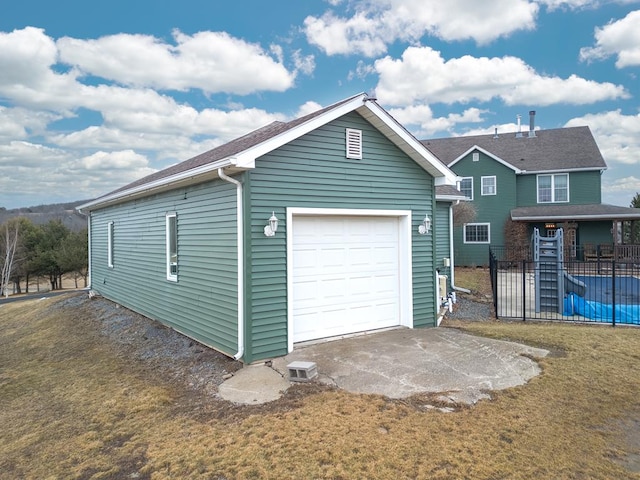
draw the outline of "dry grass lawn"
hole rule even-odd
[[[379,396],[350,394],[339,390],[297,386],[280,401],[261,407],[222,407],[223,401],[209,397],[210,410],[187,398],[184,385],[163,376],[143,362],[122,356],[88,319],[94,314],[88,301],[83,307],[69,308],[61,299],[0,304],[0,478],[45,478],[106,479],[110,478],[313,479],[638,479],[640,400],[640,329],[536,323],[466,322],[448,326],[491,337],[515,340],[552,349],[554,354],[540,362],[544,372],[526,385],[493,394],[493,399],[450,413],[420,409],[418,400],[394,401]]]

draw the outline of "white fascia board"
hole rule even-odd
[[[402,150],[406,153],[424,169],[436,178],[436,183],[440,176],[445,178],[444,183],[438,183],[436,184],[456,185],[456,174],[436,158],[432,152],[431,152],[400,124],[384,109],[374,102],[365,102],[361,108],[366,108],[369,112],[380,120],[380,124],[374,124],[375,127],[380,129],[386,136]],[[365,114],[364,117],[371,122],[370,116]]]
[[[595,215],[572,215],[570,219],[573,220],[587,220],[591,221],[596,220],[622,220],[626,219],[631,220],[638,220],[640,215],[626,214],[597,214]],[[515,221],[560,221],[569,219],[567,215],[543,215],[545,216],[537,215],[524,216],[510,217]]]
[[[138,196],[179,182],[187,182],[184,184],[189,184],[188,180],[193,180],[193,183],[197,183],[200,176],[213,172],[217,175],[217,169],[232,166],[236,166],[236,158],[230,157],[213,163],[190,169],[168,177],[166,177],[125,190],[116,192],[112,194],[86,203],[75,208],[79,211],[88,210],[93,210],[97,206],[117,203],[121,200],[130,197]]]
[[[436,195],[436,201],[455,202],[468,200],[468,198],[464,196],[444,195]]]
[[[547,170],[522,170],[517,174],[550,174],[561,173],[591,171],[603,171],[607,169],[607,167],[589,167],[587,168],[570,168]]]
[[[468,155],[474,151],[478,151],[488,156],[499,163],[512,170],[517,174],[524,172],[492,153],[481,147],[474,145],[450,163],[449,162],[449,167],[451,167],[460,161]]]
[[[273,137],[258,145],[251,147],[236,155],[236,166],[239,168],[255,168],[255,160],[260,157],[334,120],[342,116],[355,110],[363,104],[366,95],[363,93],[352,98],[351,100],[325,112],[321,115],[314,117],[310,120]]]

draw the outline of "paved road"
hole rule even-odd
[[[4,296],[0,297],[0,305],[19,301],[53,297],[66,294],[77,293],[83,290],[62,290],[45,292],[41,292],[32,294],[22,295],[16,295],[10,296],[6,299]]]

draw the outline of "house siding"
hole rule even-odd
[[[481,152],[478,161],[473,161],[473,151],[453,166],[455,173],[462,177],[473,177],[473,202],[476,212],[476,218],[472,223],[490,223],[490,245],[503,245],[505,223],[510,216],[510,211],[516,204],[516,175],[513,170]],[[488,264],[489,244],[464,244],[464,227],[455,227],[454,232],[454,256],[456,265],[478,266]],[[482,195],[482,176],[496,176],[496,195]]]
[[[447,281],[448,289],[451,290],[451,267],[444,266],[444,259],[451,257],[449,233],[449,216],[451,203],[447,202],[436,202],[436,208],[434,232],[436,241],[435,246],[436,255],[435,264],[440,274],[447,275],[448,279]]]
[[[238,309],[236,203],[236,189],[233,185],[217,180],[97,210],[91,212],[91,287],[103,296],[164,324],[204,344],[228,354],[235,354],[237,349],[237,321]],[[166,277],[165,216],[167,212],[175,212],[177,216],[178,246],[178,282],[168,281]],[[107,267],[107,225],[114,221],[114,268]]]
[[[601,204],[601,173],[598,171],[585,171],[583,172],[569,172],[569,202],[561,202],[557,204],[569,205],[576,204]],[[537,202],[537,174],[524,174],[517,177],[517,205],[513,205],[520,207],[542,205],[551,205],[556,203],[541,204]]]
[[[255,169],[247,173],[244,191],[250,190],[250,201],[247,205],[247,249],[251,251],[251,262],[247,263],[247,289],[251,291],[246,308],[250,315],[246,334],[248,347],[244,358],[249,362],[287,354],[287,240],[286,207],[400,210],[412,210],[413,298],[414,327],[435,325],[434,260],[434,236],[417,235],[417,227],[427,213],[433,219],[434,209],[434,179],[358,114],[352,112],[281,147],[257,160]],[[345,128],[360,129],[363,134],[362,159],[345,159]],[[265,237],[262,231],[273,211],[280,221],[276,237]]]

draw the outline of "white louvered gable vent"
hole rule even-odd
[[[355,159],[362,159],[362,131],[360,130],[346,128],[346,158]]]

